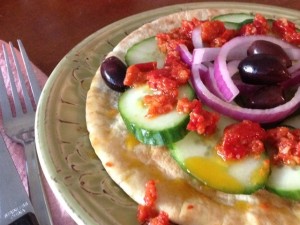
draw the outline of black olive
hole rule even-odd
[[[286,67],[282,65],[280,61],[275,57],[271,55],[267,54],[260,54],[256,55],[252,55],[247,57],[240,62],[238,66],[239,73],[242,81],[246,83],[253,84],[259,84],[257,85],[265,84],[270,85],[279,83],[288,80],[291,76]]]
[[[247,52],[248,56],[256,54],[268,54],[273,55],[273,56],[278,58],[285,67],[289,67],[292,65],[292,61],[291,60],[284,50],[278,45],[274,43],[264,40],[256,40],[258,41],[254,41],[248,49]]]
[[[240,94],[237,100],[237,103],[243,106],[243,107],[255,109],[266,109],[275,107],[281,105],[285,103],[289,100],[285,95],[284,91],[282,87],[278,85],[274,85],[268,86],[267,85],[259,89],[254,92],[246,94]]]
[[[112,56],[107,58],[101,63],[100,70],[101,75],[107,86],[116,91],[120,92],[124,92],[127,88],[127,86],[125,86],[123,82],[125,78],[127,68],[125,64],[118,58],[114,56]]]

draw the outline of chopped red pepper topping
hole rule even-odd
[[[285,127],[276,127],[278,128],[271,129],[267,131],[267,142],[270,146],[271,150],[271,158],[273,163],[277,165],[283,165],[281,164],[290,165],[300,165],[300,129],[292,129]]]
[[[171,72],[167,69],[159,69],[151,71],[147,74],[148,86],[154,90],[158,91],[163,94],[170,95],[174,96],[176,98],[178,94],[178,83],[172,77],[168,76],[170,73]]]
[[[199,103],[202,104],[197,100],[195,99],[191,101],[187,98],[181,98],[183,99],[179,99],[179,101],[178,101],[176,110],[179,112],[189,114]]]
[[[219,120],[219,116],[217,113],[208,111],[202,108],[202,104],[199,100],[195,99],[193,101],[189,101],[187,98],[183,98],[178,101],[177,107],[177,111],[179,112],[188,113],[190,112],[190,120],[187,126],[187,130],[194,131],[195,131],[199,134],[204,135],[210,135],[214,133],[216,129],[218,120]]]
[[[260,14],[256,14],[253,22],[242,26],[238,34],[243,36],[250,35],[263,35],[267,34],[271,31],[275,34],[277,35],[284,40],[292,44],[299,45],[300,43],[300,34],[297,30],[296,25],[292,22],[284,18],[278,19],[273,22],[271,26],[269,24],[266,18]]]
[[[177,48],[178,44],[182,44],[186,45],[191,51],[193,48],[193,46],[191,38],[191,34],[194,28],[202,23],[203,22],[195,18],[194,17],[191,21],[183,20],[181,26],[178,28],[173,29],[171,32],[165,33],[160,33],[156,35],[157,40],[159,48],[163,53],[167,53],[172,52]]]
[[[200,24],[201,29],[201,33],[202,41],[208,43],[212,42],[212,40],[216,38],[221,36],[225,31],[226,29],[223,22],[219,21],[204,21],[204,22]]]
[[[169,225],[169,219],[168,214],[162,211],[163,212],[158,212],[156,209],[157,192],[156,188],[156,184],[154,180],[151,180],[146,183],[146,187],[144,199],[145,204],[143,205],[139,205],[138,208],[138,213],[137,217],[139,222],[142,223],[147,223],[147,221],[149,225]]]
[[[147,182],[146,185],[145,198],[144,196],[145,205],[149,206],[150,207],[155,207],[156,202],[157,198],[156,184],[154,180],[151,180]]]
[[[155,117],[155,116],[167,113],[173,110],[176,104],[177,100],[177,98],[171,95],[161,95],[155,94],[157,95],[146,95],[144,98],[144,104],[149,107],[147,117],[152,118],[150,117]]]
[[[237,32],[233,30],[226,29],[224,23],[216,20],[217,21],[206,21],[202,23],[201,22],[200,28],[201,26],[201,33],[202,41],[212,47],[220,47],[224,44],[229,40],[236,36]]]
[[[156,210],[151,207],[144,205],[138,205],[138,213],[137,218],[140,224],[145,223],[151,219],[149,218],[154,218],[157,214]]]
[[[260,124],[245,120],[242,122],[230,125],[224,129],[223,137],[221,143],[217,147],[218,154],[225,160],[237,160],[242,158],[248,155],[258,155],[262,153],[265,149],[264,145],[264,141],[266,138],[266,131],[262,128],[258,125]]]
[[[255,35],[265,35],[270,32],[270,27],[265,17],[264,17],[260,14],[256,14],[252,23],[249,23],[242,26],[239,32],[239,33],[242,36]]]
[[[273,22],[272,31],[278,35],[284,40],[290,43],[298,45],[300,44],[300,34],[297,30],[296,25],[290,21],[286,20],[288,19],[279,19]]]
[[[190,77],[191,71],[190,73],[190,68],[184,63],[183,62],[178,54],[177,50],[176,49],[176,54],[168,54],[168,56],[166,58],[165,64],[164,68],[169,71],[169,76],[173,78],[179,84],[177,85],[182,85],[187,83]]]
[[[182,21],[181,27],[175,29],[168,33],[161,33],[157,35],[158,45],[161,51],[167,53],[173,51],[177,48],[178,44],[182,44],[186,45],[188,49],[192,50],[193,48],[192,39],[191,41],[192,31],[196,28],[194,27],[200,26],[201,30],[201,37],[203,42],[212,47],[219,47],[226,43],[229,40],[236,36],[237,34],[236,30],[226,29],[226,28],[223,22],[219,21],[202,21],[194,18],[190,21],[185,21],[187,20]]]
[[[168,225],[170,224],[169,219],[169,218],[168,214],[162,211],[163,212],[159,212],[158,216],[155,217],[150,219],[149,223],[147,224],[150,225]]]
[[[217,37],[210,42],[210,46],[213,47],[220,47],[222,46],[231,39],[237,35],[237,31],[233,30],[227,30],[229,29],[225,30],[219,37]]]
[[[137,86],[143,84],[147,81],[147,72],[154,70],[157,66],[156,62],[150,62],[148,63],[144,63],[132,65],[127,68],[126,74],[125,78],[123,82],[126,86]]]
[[[113,167],[115,165],[111,162],[106,162],[106,164],[105,165],[109,167]]]

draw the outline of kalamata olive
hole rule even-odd
[[[126,69],[127,69],[126,65],[118,58],[114,56],[113,56],[106,58],[102,63],[100,68],[100,72],[103,79],[107,85],[109,87],[114,90],[119,92],[123,92],[125,91],[127,87],[123,83],[126,73]]]
[[[278,45],[274,43],[264,40],[256,40],[258,41],[254,41],[249,48],[248,47],[247,54],[248,56],[256,54],[268,54],[273,55],[273,56],[278,58],[285,67],[289,67],[292,65],[292,61],[291,60],[284,50]]]
[[[264,86],[266,85],[257,85],[244,83],[241,79],[239,74],[236,74],[232,76],[232,79],[234,83],[239,90],[239,93],[243,95],[249,95],[247,94],[255,92]]]
[[[280,61],[275,57],[271,55],[267,54],[259,54],[257,55],[252,55],[247,57],[240,62],[238,66],[239,73],[243,82],[251,84],[276,84],[288,80],[291,76],[286,67],[282,65]]]
[[[254,109],[265,109],[272,108],[278,106],[287,102],[288,100],[284,93],[284,91],[282,87],[277,85],[272,85],[270,86],[265,86],[252,93],[251,93],[240,95],[238,101],[241,106]]]

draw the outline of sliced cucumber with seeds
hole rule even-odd
[[[156,61],[158,66],[159,67],[160,67],[164,64],[165,56],[164,54],[159,51],[156,39],[155,37],[152,37],[145,39],[140,42],[137,43],[130,48],[128,50],[125,56],[125,61],[128,66],[130,65],[149,62],[153,62]]]
[[[145,95],[153,94],[153,91],[146,85],[139,86],[129,89],[122,94],[119,100],[118,106],[121,115],[129,131],[133,133],[138,140],[143,143],[153,145],[167,145],[171,143],[179,140],[183,138],[187,133],[186,127],[188,123],[189,119],[189,114],[178,113],[175,109],[168,113],[161,115],[156,116],[152,118],[147,117],[148,109],[143,103],[143,99]],[[179,87],[179,98],[186,97],[191,100],[195,95],[193,90],[189,84]]]
[[[300,166],[291,166],[286,165],[282,166],[272,166],[271,169],[271,173],[268,180],[266,185],[266,189],[277,194],[278,195],[287,198],[296,200],[300,200]]]
[[[254,22],[253,21],[251,18],[250,20],[246,20],[240,23],[226,22],[224,22],[225,27],[228,29],[238,30],[239,29],[244,25],[250,23]]]
[[[227,14],[219,15],[212,18],[212,20],[218,20],[223,22],[238,23],[238,24],[241,23],[245,22],[247,20],[249,21],[254,19],[254,15],[246,13],[229,13]]]
[[[218,143],[220,139],[225,126],[233,123],[233,120],[228,118],[222,117],[218,130],[213,136],[200,136],[193,132],[188,133],[183,139],[170,145],[170,150],[173,157],[179,164],[182,168],[185,171],[190,175],[206,185],[220,191],[235,194],[250,194],[261,188],[263,188],[268,177],[269,173],[269,159],[264,153],[259,156],[249,156],[243,159],[235,161],[224,161],[216,152],[215,147]]]
[[[241,28],[244,24],[252,23],[254,18],[255,17],[251,14],[243,13],[231,13],[229,14],[225,14],[214,17],[212,20],[218,20],[224,22],[225,27],[228,29],[232,29],[237,30]]]
[[[240,29],[240,28],[242,25],[238,23],[228,22],[224,22],[224,24],[227,30],[228,29],[236,30]]]
[[[266,184],[266,189],[280,196],[287,198],[296,200],[300,200],[300,165],[295,166],[291,166],[285,165],[281,166],[271,165],[271,173],[268,180]],[[300,117],[299,112],[295,112],[297,113],[288,118],[281,123],[280,126],[284,126],[294,130],[296,127],[300,127]]]

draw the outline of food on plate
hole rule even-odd
[[[189,119],[189,114],[179,114],[175,109],[161,116],[153,118],[151,117],[147,117],[148,111],[146,107],[141,103],[141,99],[142,99],[147,95],[151,95],[154,91],[147,85],[142,85],[135,88],[133,88],[127,91],[120,97],[119,102],[119,111],[129,131],[134,134],[135,138],[141,142],[146,144],[155,145],[165,145],[173,143],[183,138],[187,133],[186,127],[188,123]],[[188,83],[179,89],[178,99],[183,97],[192,99],[194,96],[194,92]]]
[[[229,10],[205,10],[201,9],[177,13],[163,17],[142,26],[123,39],[104,59],[92,82],[87,98],[86,109],[86,120],[92,146],[111,178],[133,199],[138,203],[138,219],[141,223],[160,224],[168,224],[169,220],[177,224],[300,224],[300,133],[300,129],[294,127],[291,118],[296,118],[300,102],[300,35],[294,23],[283,18],[268,17],[257,13],[234,13]]]

